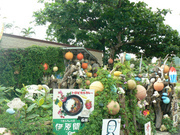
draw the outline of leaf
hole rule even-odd
[[[52,107],[52,104],[48,104],[50,105],[41,105],[42,108],[47,109]]]
[[[35,103],[31,105],[27,108],[27,113],[31,111],[32,109],[36,107],[36,104]]]
[[[39,116],[38,114],[33,114],[31,115],[30,115],[26,118],[28,119],[32,119],[36,117],[40,117]]]
[[[40,106],[43,105],[44,101],[44,98],[41,98],[39,101],[38,105]]]

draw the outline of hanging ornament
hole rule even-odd
[[[141,85],[137,85],[137,92],[136,96],[139,100],[143,100],[146,96],[146,89]]]
[[[65,58],[68,60],[72,60],[73,56],[73,53],[69,51],[69,53],[68,51],[65,55]]]
[[[82,63],[82,68],[85,69],[88,67],[88,63]]]
[[[56,66],[54,67],[53,68],[54,73],[55,72],[58,71],[58,67]]]
[[[46,63],[42,66],[44,66],[44,70],[47,70],[48,68],[48,64]]]
[[[130,61],[131,59],[131,55],[130,54],[126,54],[125,59],[126,61]]]
[[[168,73],[169,71],[169,66],[165,65],[166,66],[162,65],[161,68],[161,70],[162,68],[164,73]]]
[[[82,60],[84,57],[82,53],[78,53],[80,54],[77,54],[77,58],[78,60]]]
[[[113,63],[113,59],[111,57],[108,61],[109,64],[112,64]]]

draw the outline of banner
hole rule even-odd
[[[86,89],[54,89],[53,92],[53,132],[57,134],[58,135],[71,135],[76,132],[80,129],[83,128],[85,122],[88,122],[88,118],[91,113],[94,109],[94,90]]]

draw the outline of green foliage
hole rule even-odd
[[[64,71],[63,50],[59,48],[53,47],[46,47],[33,46],[23,49],[10,49],[6,50],[2,49],[0,51],[0,64],[1,62],[0,69],[0,84],[4,85],[5,86],[14,86],[20,88],[22,87],[22,84],[28,85],[29,84],[40,84],[44,75],[51,76],[49,75],[55,74],[55,72],[53,72],[53,68],[55,65],[58,67],[58,71],[56,73],[61,73]],[[44,66],[43,68],[44,63],[47,63],[49,67],[48,68],[47,70],[44,70]]]
[[[17,135],[23,135],[42,134],[51,135],[53,134],[52,129],[53,128],[52,123],[52,103],[53,103],[52,99],[52,95],[50,94],[45,93],[45,94],[38,98],[33,101],[26,98],[24,93],[26,93],[26,87],[23,87],[21,90],[17,89],[13,92],[17,91],[20,92],[21,96],[20,95],[21,100],[26,104],[19,110],[14,109],[16,110],[15,114],[10,114],[5,111],[6,110],[8,109],[7,102],[9,102],[9,100],[5,97],[3,101],[1,102],[0,107],[0,127],[5,127],[10,130],[12,134]],[[8,88],[9,87],[5,88],[8,89]]]
[[[173,124],[173,120],[169,118],[166,118],[162,119],[162,125],[166,125],[164,126],[166,127],[168,132],[173,133],[177,133],[177,127],[174,127]]]
[[[143,115],[142,112],[145,108],[141,109],[137,107],[137,99],[135,95],[136,95],[137,91],[135,90],[128,90],[127,84],[126,80],[133,79],[131,75],[133,72],[131,68],[130,67],[130,62],[126,60],[124,64],[118,63],[114,64],[116,68],[118,65],[117,71],[121,71],[122,73],[126,75],[124,79],[118,79],[113,76],[113,74],[111,74],[111,78],[109,71],[103,69],[99,69],[97,73],[98,74],[96,78],[92,78],[91,77],[90,82],[99,81],[103,84],[104,88],[103,92],[96,92],[99,94],[95,97],[94,110],[91,114],[89,118],[89,122],[85,124],[85,127],[77,132],[75,135],[85,135],[83,134],[90,135],[100,135],[102,130],[102,120],[105,119],[112,119],[121,118],[121,131],[125,132],[126,130],[130,130],[130,134],[137,135],[143,135],[144,133],[144,124],[150,121],[152,125],[153,132],[155,132],[155,128],[153,124],[154,119],[154,115],[153,112],[146,116]],[[107,107],[108,103],[112,101],[112,100],[117,101],[121,107],[119,112],[115,115],[111,115],[108,113],[109,111]],[[123,103],[121,100],[123,94],[118,94],[112,90],[111,86],[113,85],[118,86],[123,88],[125,90],[126,94],[124,102],[125,106],[126,107],[123,107]],[[128,127],[126,124],[126,119],[128,122]],[[135,124],[137,129],[136,131],[135,129]],[[118,92],[120,92],[119,88],[118,87]],[[133,120],[134,118],[135,122]]]
[[[146,3],[140,1],[136,3],[129,0],[121,0],[117,1],[107,0],[103,0],[99,1],[95,0],[73,0],[69,1],[65,0],[56,0],[52,3],[44,2],[45,8],[39,11],[34,12],[34,16],[38,25],[46,25],[48,22],[49,24],[47,31],[47,35],[56,37],[58,42],[77,45],[78,46],[82,45],[86,47],[103,51],[105,58],[106,50],[105,48],[109,48],[110,56],[114,59],[115,55],[125,51],[131,53],[137,54],[141,49],[144,50],[146,57],[151,57],[155,56],[157,57],[164,56],[168,53],[170,54],[174,53],[179,55],[180,38],[178,32],[174,30],[169,26],[164,24],[164,20],[166,15],[171,12],[170,10],[162,9],[163,10],[158,9],[154,12],[151,8],[148,8]]]

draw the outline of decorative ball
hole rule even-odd
[[[47,70],[48,68],[48,64],[46,63],[42,66],[44,66],[44,70]]]
[[[108,113],[111,115],[115,115],[119,112],[120,108],[119,103],[112,100],[109,104],[108,102],[107,109],[108,107]]]
[[[82,66],[80,66],[84,69],[87,69],[88,65],[88,63],[82,63]]]
[[[143,100],[146,96],[146,89],[141,85],[137,85],[137,92],[136,96],[139,100]]]
[[[97,77],[97,73],[94,73],[93,76],[96,77]]]
[[[126,54],[125,58],[127,62],[128,61],[131,60],[131,55],[130,54]]]
[[[169,66],[165,65],[166,66],[162,65],[161,68],[162,68],[164,73],[168,73],[169,71]]]
[[[68,51],[65,55],[65,57],[67,60],[71,60],[73,57],[73,53],[69,51],[69,53]]]
[[[157,91],[162,91],[164,87],[164,86],[163,82],[155,82],[153,85],[154,89]]]
[[[99,81],[94,81],[96,82],[92,82],[90,85],[89,89],[94,89],[95,91],[95,95],[97,96],[98,95],[97,92],[99,91],[103,91],[104,87],[102,83]]]
[[[90,65],[88,65],[87,70],[90,71],[92,70],[92,66]]]
[[[82,53],[79,53],[77,56],[78,61],[79,60],[82,60],[84,57]]]
[[[113,63],[113,59],[111,57],[108,61],[109,64],[112,64]]]
[[[136,88],[136,82],[133,80],[129,80],[127,81],[128,89],[132,90]]]
[[[115,71],[114,74],[114,76],[120,77],[119,76],[123,73],[119,71]]]
[[[91,72],[87,72],[87,77],[92,77],[92,73]]]
[[[88,79],[86,82],[86,85],[90,85],[90,81]]]
[[[55,72],[58,71],[58,67],[56,66],[54,67],[53,68],[54,73]]]

